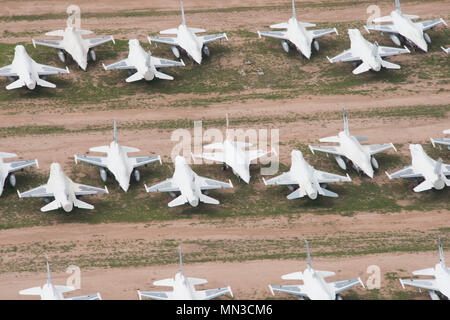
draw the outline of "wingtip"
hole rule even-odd
[[[224,37],[225,37],[227,41],[229,40],[226,33],[224,33]]]
[[[368,29],[366,25],[364,25],[364,28],[368,34],[370,34],[370,30]]]
[[[32,39],[32,43],[34,48],[36,48],[36,44],[34,39]]]
[[[359,282],[364,289],[365,287],[365,286],[362,280],[360,279],[362,278],[358,278]]]
[[[309,148],[313,155],[314,154],[315,154],[313,149],[311,145],[308,145]]]
[[[339,35],[337,28],[334,28],[335,33],[338,35]]]
[[[435,144],[435,142],[433,138],[430,138],[430,140],[434,148],[436,147]]]
[[[403,289],[405,289],[404,282],[403,284],[403,279],[399,279],[400,282]]]
[[[70,74],[70,71],[67,65],[66,68],[67,74]]]
[[[234,187],[230,178],[229,181],[230,188],[233,188]]]
[[[396,151],[394,152],[398,152],[396,148],[393,143],[391,143],[391,147]]]
[[[108,194],[109,194],[109,191],[106,185],[105,186],[105,193]]]
[[[182,64],[182,66],[185,66],[185,64],[183,60],[184,59],[180,59],[180,60]]]
[[[38,168],[39,170],[39,164],[38,159],[35,159],[37,169]]]
[[[330,63],[333,63],[331,59],[327,56],[326,57]]]
[[[141,299],[142,301],[142,296],[140,290],[137,290],[138,296],[140,301]]]
[[[158,155],[158,159],[161,166],[162,164],[162,160],[160,155]]]
[[[346,174],[348,181],[349,182],[353,181],[352,180],[348,173]]]
[[[105,71],[106,70],[108,69],[106,67],[103,62],[102,65]]]
[[[392,178],[390,174],[389,176],[389,174],[386,170],[385,173],[391,181]]]
[[[76,154],[75,153],[74,158],[75,164],[78,164],[78,159]]]
[[[231,297],[234,298],[234,296],[230,286],[227,287],[229,294],[230,292]]]
[[[260,31],[257,31],[258,37],[258,38],[262,38],[261,37]]]
[[[147,185],[145,184],[144,183],[144,187],[147,193],[149,192],[148,189]]]
[[[262,177],[262,180],[265,186],[266,185],[267,187],[267,183],[264,177]]]
[[[19,190],[17,190],[18,197],[21,198],[21,194]]]
[[[273,296],[274,296],[274,292],[272,286],[270,285],[268,285],[270,291],[272,295]]]

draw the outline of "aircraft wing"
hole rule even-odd
[[[75,162],[80,161],[88,163],[94,165],[107,168],[106,159],[106,157],[94,156],[75,155],[74,158],[75,158]]]
[[[129,157],[130,161],[131,160],[133,167],[134,168],[135,168],[152,163],[158,161],[159,161],[160,164],[162,164],[160,156],[159,155],[157,156],[149,156],[133,157]]]
[[[93,294],[82,296],[67,298],[64,299],[66,300],[102,300],[100,293],[95,293],[97,294]]]
[[[54,67],[41,64],[35,63],[36,70],[39,76],[44,75],[64,74],[68,74],[69,72],[68,68],[64,69]]]
[[[180,189],[172,183],[172,178],[171,178],[162,182],[150,187],[145,186],[147,192],[176,192],[180,191]]]
[[[202,300],[210,300],[220,296],[229,293],[233,298],[233,294],[230,287],[225,287],[227,288],[208,289],[210,290],[195,291],[195,295],[197,299]]]
[[[383,46],[378,46],[378,52],[381,57],[383,57],[401,54],[409,53],[411,52],[407,49],[405,48],[398,48]]]
[[[443,19],[441,17],[440,19],[430,20],[423,21],[415,23],[417,25],[421,26],[423,30],[424,31],[425,31],[434,27],[442,23],[446,25],[447,25]]]
[[[396,151],[396,150],[395,146],[391,143],[387,144],[378,144],[364,145],[362,146],[365,151],[368,152],[369,152],[370,155],[374,155],[375,154],[389,149],[392,148]]]
[[[129,61],[127,57],[126,59],[124,59],[106,66],[104,66],[105,71],[106,70],[125,69],[136,69],[136,67],[132,64]]]
[[[328,154],[343,155],[342,151],[341,151],[340,147],[336,146],[312,146],[310,145],[309,147],[312,153],[314,154],[314,150],[315,151],[323,152]]]
[[[431,138],[431,143],[432,141],[433,146],[435,146],[435,144],[440,144],[450,146],[450,139],[448,138],[435,138],[437,139]]]
[[[351,179],[347,173],[347,176],[343,176],[326,172],[318,170],[314,170],[316,171],[314,173],[317,178],[319,183],[341,182],[347,182],[351,181]]]
[[[88,38],[84,39],[87,43],[89,48],[93,48],[94,47],[110,41],[113,41],[111,42],[115,43],[113,36],[106,36],[106,37]]]
[[[294,185],[299,183],[293,179],[289,171],[284,173],[278,176],[268,180],[267,181],[263,178],[265,185]]]
[[[8,65],[1,68],[0,69],[0,76],[10,77],[15,76],[19,76],[13,70],[12,65]]]
[[[364,285],[360,278],[356,278],[354,279],[331,282],[329,284],[333,286],[336,294],[337,294],[354,286],[360,284],[364,287]]]
[[[203,154],[196,156],[195,154],[194,157],[201,158],[212,161],[219,162],[225,162],[224,154],[220,152],[215,152],[217,153],[201,153]]]
[[[102,194],[109,193],[107,188],[105,187],[104,189],[76,183],[73,183],[73,188],[76,196],[87,195],[98,194]]]
[[[159,43],[167,44],[170,45],[174,46],[178,45],[177,38],[175,37],[148,37],[149,44],[150,43],[153,41]]]
[[[34,40],[33,38],[32,43],[33,41],[33,46],[36,47],[36,44],[54,48],[59,49],[64,49],[64,47],[62,44],[62,40]]]
[[[387,174],[390,179],[399,178],[415,178],[422,177],[422,174],[419,174],[415,173],[412,167],[413,166],[407,166],[402,169],[391,174]]]
[[[23,161],[8,162],[3,164],[4,166],[5,164],[7,168],[9,173],[26,168],[27,167],[34,165],[38,166],[38,161],[36,160],[25,160]]]
[[[169,67],[180,66],[185,66],[184,62],[182,60],[181,62],[155,57],[152,56],[151,59],[152,62],[156,69],[157,68]]]
[[[138,295],[140,300],[142,300],[142,297],[150,299],[159,300],[169,300],[169,292],[161,291],[139,291],[138,289]]]
[[[331,33],[335,33],[338,34],[337,29],[335,28],[326,28],[328,29],[323,29],[309,30],[313,36],[313,38],[318,38]]]
[[[229,188],[233,188],[233,186],[230,179],[228,183],[208,178],[200,176],[198,176],[199,182],[199,186],[201,190],[209,190],[216,189]]]
[[[304,290],[302,285],[281,285],[283,286],[275,285],[276,286],[269,285],[269,289],[270,289],[273,295],[274,291],[290,294],[300,296],[307,297],[307,293]]]
[[[263,36],[280,39],[286,40],[288,39],[286,31],[258,31],[258,35],[259,37]]]
[[[331,63],[340,62],[346,62],[357,61],[361,60],[361,58],[352,54],[351,49],[349,49],[342,52],[342,53],[330,59],[329,57],[328,59]]]
[[[393,24],[375,24],[377,25],[365,26],[364,27],[365,29],[374,31],[390,33],[398,33]]]
[[[220,39],[224,38],[228,40],[227,35],[224,33],[220,33],[222,34],[213,34],[201,36],[198,37],[202,40],[203,44],[206,44]]]
[[[433,279],[400,279],[401,284],[404,289],[404,285],[407,285],[417,287],[422,289],[438,291],[439,289],[437,288],[436,281]]]
[[[33,197],[53,197],[54,195],[48,188],[47,184],[40,186],[25,192],[21,193],[18,190],[18,194],[20,198]]]

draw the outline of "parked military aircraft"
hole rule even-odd
[[[441,149],[441,146],[439,145],[445,145],[450,151],[450,138],[445,138],[437,139],[439,138],[433,139],[435,138],[430,138],[431,142],[434,148],[435,147],[437,143]],[[445,134],[449,134],[450,136],[450,129],[442,131]]]
[[[38,161],[37,159],[33,160],[24,160],[9,162],[4,162],[4,159],[9,158],[17,157],[17,155],[12,153],[0,152],[0,197],[3,192],[6,179],[8,178],[10,184],[14,187],[16,186],[16,177],[14,172],[25,169],[27,167],[34,165],[39,168]]]

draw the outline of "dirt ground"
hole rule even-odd
[[[412,120],[408,118],[384,119],[372,118],[351,120],[352,111],[405,106],[447,104],[450,99],[450,89],[436,93],[381,94],[377,98],[357,95],[319,96],[305,95],[292,100],[250,101],[236,103],[218,104],[209,107],[161,108],[146,110],[133,109],[108,111],[74,112],[63,115],[42,111],[35,113],[23,112],[12,114],[0,110],[0,127],[39,125],[59,125],[68,128],[79,128],[87,125],[106,125],[114,118],[121,122],[189,119],[218,119],[229,113],[232,127],[234,117],[282,116],[288,114],[313,114],[321,112],[348,110],[352,134],[368,137],[371,144],[389,142],[406,145],[411,142],[428,143],[430,137],[441,137],[443,129],[450,129],[449,117],[442,119],[431,118]],[[180,220],[149,225],[137,224],[61,225],[5,230],[0,230],[0,244],[17,245],[43,241],[88,241],[99,234],[110,240],[131,239],[161,240],[176,237],[180,239],[277,239],[281,227],[285,236],[307,237],[311,235],[343,231],[368,232],[425,231],[449,226],[449,206],[438,212],[417,211],[382,214],[361,212],[351,217],[304,215],[297,219],[264,219],[248,222],[238,219],[224,223],[199,223],[195,220]],[[269,297],[268,284],[288,284],[280,279],[281,275],[303,269],[306,265],[304,261],[282,260],[264,260],[224,263],[199,263],[185,265],[187,276],[205,278],[210,282],[204,288],[230,285],[237,299],[259,299]],[[112,122],[111,131],[76,134],[55,134],[42,136],[0,137],[0,146],[3,151],[18,153],[22,159],[39,158],[40,172],[48,172],[50,163],[57,161],[66,166],[72,162],[74,153],[86,153],[90,147],[108,144],[112,138]],[[400,270],[406,275],[415,270],[433,266],[438,260],[437,250],[432,252],[380,254],[338,258],[313,258],[314,268],[335,271],[337,275],[329,280],[361,277],[365,283],[369,275],[365,268],[374,264],[381,267],[382,285],[393,285],[396,290],[401,290],[399,283],[392,284],[385,274]],[[179,267],[175,264],[136,268],[90,269],[82,272],[82,290],[76,291],[74,296],[100,291],[104,299],[137,299],[136,289],[150,290],[153,281],[173,276]],[[0,29],[18,33],[30,30],[43,32],[60,28],[64,25],[64,12],[68,2],[62,1],[1,1],[0,16],[61,13],[61,19],[29,21],[0,21]],[[229,30],[246,29],[253,31],[273,23],[285,21],[290,8],[280,10],[258,10],[250,16],[249,11],[193,13],[187,16],[188,21],[197,21],[196,26],[207,26],[209,30],[219,30],[225,27]],[[121,28],[121,38],[144,37],[149,33],[176,26],[181,19],[178,15],[152,17],[100,18],[83,19],[83,28],[96,30]],[[316,142],[319,138],[337,134],[343,127],[342,120],[322,119],[313,123],[301,121],[280,126],[280,161],[289,163],[291,147],[286,142],[293,141],[305,144]],[[152,152],[162,155],[164,161],[168,161],[173,145],[168,130],[137,130],[130,128],[119,131],[119,139],[122,144],[141,148],[141,154]],[[153,9],[170,11],[179,9],[179,1],[141,0],[121,1],[91,1],[79,0],[82,12],[97,13]],[[17,294],[20,289],[41,285],[45,282],[45,266],[40,273],[0,273],[0,299],[27,299]],[[355,16],[365,17],[365,5],[335,9],[306,8],[300,13],[304,17],[313,17],[315,22],[352,21]],[[244,7],[252,6],[285,5],[286,0],[245,0],[235,1],[185,0],[186,10]],[[438,17],[441,12],[450,12],[450,1],[433,2],[433,6],[424,2],[411,2],[401,7],[424,18]],[[0,42],[30,41],[29,36],[5,38],[0,31]],[[53,275],[54,283],[63,284],[68,275],[56,271]],[[381,4],[383,16],[393,9],[393,2]]]

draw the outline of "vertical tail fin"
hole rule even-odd
[[[307,257],[307,263],[308,269],[312,269],[312,265],[310,253],[309,245],[307,240],[305,240],[306,249]]]
[[[441,265],[445,267],[445,261],[443,251],[442,244],[439,236],[438,238],[439,247],[440,261]]]
[[[400,2],[400,0],[395,0],[395,5],[397,10],[401,13]]]
[[[117,143],[117,121],[118,120],[114,119],[114,123],[113,136],[114,141]]]
[[[183,270],[182,257],[182,250],[180,245],[178,248],[179,252],[179,256],[180,268],[180,273],[183,274]]]
[[[184,13],[184,9],[183,2],[184,1],[180,0],[181,9],[182,17],[182,24],[185,25],[186,25],[185,17]]]
[[[347,114],[345,107],[343,110],[344,126],[344,132],[348,135],[350,135],[348,123]]]
[[[292,6],[293,14],[293,18],[296,18],[295,2],[295,1],[296,0],[292,0]]]
[[[47,276],[47,284],[49,284],[50,286],[51,282],[50,268],[49,265],[48,256],[49,255],[45,254],[46,260]]]

